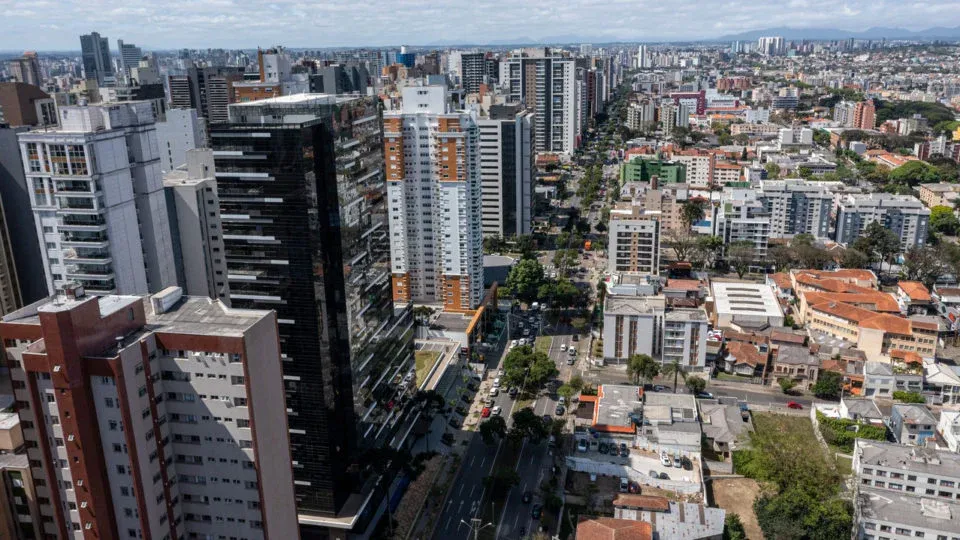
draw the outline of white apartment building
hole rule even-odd
[[[795,146],[813,146],[813,130],[809,128],[784,128],[779,130],[778,135],[778,144],[780,148]]]
[[[894,443],[857,439],[853,455],[853,469],[856,477],[855,510],[855,538],[862,540],[885,538],[901,540],[912,538],[952,539],[960,536],[960,455],[949,451],[915,446],[904,446]]]
[[[714,177],[715,155],[694,149],[692,150],[673,152],[671,155],[671,160],[686,165],[686,183],[691,187],[707,188],[714,182]]]
[[[650,99],[644,99],[630,104],[627,110],[627,115],[626,126],[633,131],[646,131],[655,128],[656,124],[656,103]]]
[[[677,361],[688,372],[703,372],[706,368],[706,359],[708,320],[705,312],[701,309],[674,309],[666,312],[663,324],[662,353],[661,358],[664,365]]]
[[[750,190],[742,189],[724,190],[723,198],[714,221],[715,227],[714,234],[722,238],[726,247],[735,242],[749,242],[753,244],[755,260],[760,265],[766,260],[767,255],[768,241],[771,235],[771,218],[770,213],[756,197],[756,193]]]
[[[910,195],[897,195],[882,193],[846,194],[838,201],[835,239],[838,243],[846,245],[850,244],[863,234],[870,223],[876,221],[895,233],[901,242],[901,250],[904,251],[916,245],[924,245],[927,239],[930,214],[930,209],[926,208],[920,200]]]
[[[604,305],[603,352],[604,362],[624,363],[633,354],[645,354],[658,359],[661,351],[661,338],[666,305],[664,296],[631,296],[607,295]]]
[[[171,287],[154,296],[88,296],[70,284],[59,297],[43,300],[4,317],[0,329],[9,361],[18,412],[42,517],[35,530],[37,537],[68,539],[113,538],[298,538],[298,532],[276,315],[273,311],[235,310],[209,298],[183,297],[179,288]]]
[[[577,148],[576,131],[577,117],[576,72],[575,59],[567,54],[543,48],[525,48],[514,52],[500,63],[500,82],[508,86],[509,103],[520,103],[527,109],[535,113],[534,124],[536,151],[571,154]]]
[[[647,213],[637,206],[632,205],[627,208],[616,208],[611,211],[608,226],[608,272],[613,273],[631,273],[659,275],[661,236],[661,225],[658,213]]]
[[[960,452],[960,411],[942,410],[937,426],[937,431],[946,443],[948,449],[953,452]]]
[[[177,272],[177,283],[189,296],[205,296],[219,299],[230,306],[229,287],[218,191],[212,150],[206,149],[188,150],[186,154],[187,163],[179,168],[164,175],[164,187],[170,218],[173,249]],[[245,278],[241,275],[229,278],[240,280]]]
[[[481,187],[479,160],[479,131],[475,119],[470,113],[451,111],[446,98],[446,90],[443,86],[404,87],[402,109],[384,113],[384,138],[393,288],[395,301],[439,303],[448,311],[465,311],[479,306],[483,293]]]
[[[830,238],[830,217],[833,204],[833,195],[823,183],[792,179],[786,180],[760,180],[760,191],[757,196],[770,214],[771,234],[773,238],[790,238],[798,234],[810,234],[818,240],[825,240]]]
[[[150,102],[125,102],[111,104],[60,108],[60,128],[25,132],[18,136],[46,275],[49,292],[55,291],[68,281],[77,281],[93,294],[143,294],[160,290],[177,282],[153,112]]]
[[[156,128],[162,171],[169,172],[186,163],[186,154],[188,150],[206,147],[206,129],[204,120],[199,116],[196,109],[188,109],[172,108],[167,110],[165,120],[156,124]]]
[[[520,109],[519,105],[492,105],[489,111],[489,116],[478,118],[480,168],[482,203],[482,232],[485,237],[497,235],[503,238],[530,234],[532,230],[533,208],[533,177],[535,154],[533,150],[533,113]]]

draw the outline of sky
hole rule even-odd
[[[960,1],[864,0],[375,0],[158,0],[154,1],[134,0],[0,0],[0,50],[79,50],[79,35],[95,31],[110,39],[112,50],[119,38],[147,49],[205,48],[254,48],[258,46],[317,47],[421,45],[441,43],[489,43],[507,40],[538,40],[554,37],[581,37],[596,41],[651,41],[705,39],[746,31],[787,26],[794,28],[837,28],[856,31],[878,26],[923,29],[934,26],[960,26]]]

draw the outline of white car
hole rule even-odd
[[[526,328],[524,328],[523,331],[523,335],[525,336],[529,336],[530,334],[530,329]]]
[[[499,377],[498,377],[494,379],[492,386],[492,388],[496,389],[500,388],[501,381]]]
[[[565,344],[561,344],[560,349],[563,353],[564,352],[567,350],[567,345]]]
[[[566,403],[565,397],[561,396],[558,399],[558,404],[561,405],[565,405]]]
[[[494,406],[491,410],[491,415],[494,416],[500,416],[502,412],[502,407],[498,406]]]
[[[518,340],[515,339],[511,341],[510,347],[512,348],[517,346],[518,344]]]
[[[569,356],[574,357],[575,357],[577,353],[576,348],[575,348],[571,346],[568,351]]]
[[[494,387],[490,390],[489,394],[491,397],[495,397],[498,396],[499,392],[499,388],[498,387]]]
[[[580,439],[577,444],[577,450],[581,452],[586,452],[588,449],[588,445],[585,439]]]
[[[672,467],[673,463],[673,461],[670,457],[666,452],[661,452],[660,456],[660,460],[661,464],[665,467]]]

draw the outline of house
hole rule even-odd
[[[772,286],[775,290],[778,297],[782,299],[789,300],[794,297],[793,284],[788,274],[780,272],[780,273],[767,274],[766,281],[767,285]]]
[[[949,449],[954,452],[960,452],[960,411],[949,411],[945,410],[941,412],[940,420],[937,425],[937,431],[946,444]]]
[[[934,359],[923,359],[924,379],[924,395],[928,403],[936,405],[953,406],[960,405],[960,366],[939,363]]]
[[[796,382],[798,387],[805,390],[811,390],[818,377],[820,362],[818,357],[810,352],[809,348],[801,346],[789,345],[784,345],[776,348],[772,356],[772,368],[769,372],[771,385],[777,386],[781,379],[790,379]]]
[[[933,308],[933,301],[929,290],[922,283],[915,281],[899,281],[897,291],[897,300],[903,313],[908,315],[913,314],[928,314]]]
[[[742,411],[735,398],[722,397],[717,399],[711,399],[697,400],[700,409],[701,427],[704,438],[714,452],[725,457],[730,457],[732,451],[738,449],[738,442],[743,441],[747,433],[753,431],[752,421],[748,412]]]
[[[576,540],[653,540],[652,524],[646,522],[633,520],[618,519],[606,517],[591,519],[585,519],[577,525]]]
[[[699,456],[701,449],[701,429],[698,417],[696,400],[694,396],[689,394],[659,393],[650,393],[643,394],[644,403],[643,408],[642,428],[637,432],[637,447],[654,452],[666,451],[676,455]]]
[[[727,341],[725,347],[725,354],[723,354],[722,363],[723,369],[728,373],[749,377],[763,377],[767,362],[767,354],[760,352],[756,346],[750,343],[738,341]]]
[[[661,539],[690,540],[721,539],[723,535],[723,527],[726,513],[723,509],[711,508],[699,503],[675,502],[659,496],[627,494],[619,494],[613,501],[615,519],[626,520],[650,524],[655,538]],[[632,536],[616,536],[617,539],[632,539]],[[582,540],[578,530],[577,540]]]
[[[894,391],[921,392],[923,385],[923,367],[918,368],[914,365],[902,364],[895,365],[887,363],[868,361],[865,366],[864,376],[863,397],[892,399]]]
[[[936,436],[937,419],[925,405],[913,404],[895,403],[892,408],[890,419],[890,429],[899,444],[923,446],[926,439]]]
[[[956,287],[942,287],[935,285],[933,293],[931,295],[934,309],[949,322],[949,329],[954,330],[960,328],[960,288]]]
[[[884,417],[873,399],[842,397],[839,408],[840,416],[846,419],[877,426],[884,426]]]

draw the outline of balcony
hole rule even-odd
[[[105,249],[110,245],[106,234],[99,234],[95,233],[85,234],[81,233],[79,234],[63,233],[61,236],[61,245],[65,247],[93,248],[98,249]]]
[[[87,267],[76,265],[70,265],[66,267],[65,275],[68,279],[92,281],[98,283],[109,282],[113,282],[115,275],[109,267],[98,267],[100,266]],[[97,288],[102,288],[104,287],[94,285]]]
[[[72,215],[63,217],[57,221],[59,231],[92,232],[105,232],[107,227],[102,217],[93,215]]]

